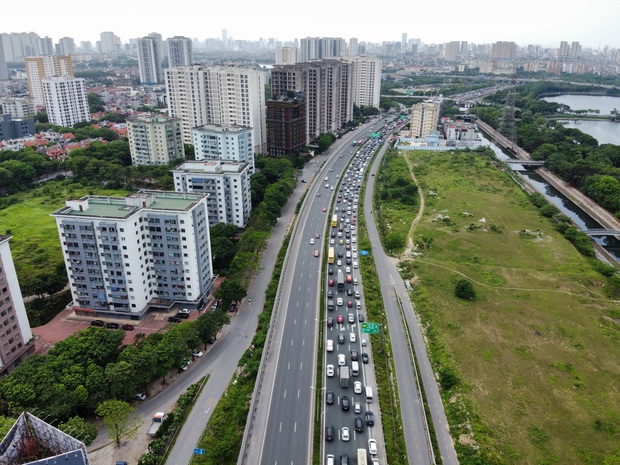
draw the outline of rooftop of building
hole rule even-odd
[[[225,173],[238,173],[244,170],[248,165],[248,163],[243,162],[222,162],[218,160],[203,160],[201,161],[186,161],[173,170],[173,173],[181,172],[185,173],[202,174]]]
[[[247,131],[252,129],[252,127],[233,124],[208,124],[193,128],[193,130],[202,131],[222,132],[220,133],[228,132],[240,132]]]
[[[85,196],[81,198],[67,201],[65,206],[51,214],[55,216],[92,217],[118,219],[128,218],[143,209],[158,211],[182,212],[187,211],[203,198],[203,194],[185,193],[170,191],[160,191],[142,190],[124,198],[105,196]]]

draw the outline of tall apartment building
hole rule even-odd
[[[32,334],[18,281],[16,276],[16,272],[9,244],[10,237],[0,235],[0,375],[5,375],[12,371],[26,356],[34,351],[35,347],[31,344]]]
[[[301,151],[307,144],[306,133],[306,118],[305,97],[303,93],[289,92],[291,94],[267,101],[268,154],[272,156],[280,156],[290,154]]]
[[[91,121],[84,79],[71,76],[59,76],[57,77],[47,77],[42,80],[45,105],[49,121],[52,124],[67,127],[71,127],[78,122]]]
[[[323,37],[309,37],[300,39],[300,48],[299,61],[300,63],[337,57],[345,55],[346,45],[345,40],[341,38]]]
[[[512,42],[500,41],[492,44],[491,55],[491,59],[512,59],[516,58],[517,47],[516,43]]]
[[[186,37],[176,36],[167,40],[168,51],[169,67],[186,66],[192,65],[193,61],[193,44],[192,39]]]
[[[56,55],[74,55],[76,48],[74,39],[69,37],[60,38],[56,48]]]
[[[410,124],[411,132],[411,137],[416,138],[428,138],[430,132],[436,130],[439,119],[441,106],[439,101],[427,101],[416,104],[412,107],[411,120]]]
[[[460,42],[458,41],[452,41],[444,44],[443,53],[443,58],[447,61],[455,61],[459,58]]]
[[[104,54],[115,55],[119,54],[121,50],[121,42],[120,38],[110,31],[100,32],[100,52]]]
[[[289,91],[303,92],[305,96],[306,108],[306,141],[312,141],[322,134],[327,133],[336,133],[348,122],[352,120],[353,112],[352,89],[352,70],[353,64],[343,60],[323,60],[286,66],[275,66],[272,70],[272,95],[276,99],[287,95]]]
[[[21,62],[25,57],[41,55],[53,55],[53,48],[51,43],[51,39],[47,38],[42,39],[35,33],[30,33],[1,33],[0,35],[4,44],[4,48],[7,62]]]
[[[252,208],[250,177],[252,173],[250,163],[222,162],[218,160],[210,160],[206,161],[188,161],[173,170],[175,190],[179,192],[190,192],[208,194],[207,198],[208,218],[210,226],[220,223],[232,224],[244,229],[249,220]]]
[[[150,308],[169,309],[178,302],[184,305],[201,305],[212,289],[213,276],[206,196],[201,194],[142,190],[123,198],[100,196],[88,196],[67,201],[66,206],[51,214],[56,220],[76,313],[86,315],[141,319]]]
[[[193,144],[192,128],[207,125],[238,126],[251,127],[254,153],[263,153],[266,149],[265,90],[265,75],[263,71],[254,68],[231,66],[195,66],[170,68],[165,71],[166,88],[171,116],[182,119],[183,142]]]
[[[74,76],[73,66],[71,56],[65,55],[60,56],[48,55],[43,56],[34,56],[24,58],[30,95],[34,100],[36,106],[45,106],[45,99],[43,89],[43,79],[48,77],[61,76]]]
[[[353,104],[359,106],[371,106],[378,109],[380,104],[381,76],[382,66],[382,62],[378,57],[364,56],[343,57],[344,61],[352,63],[351,78],[351,86],[352,92],[351,96]]]
[[[0,81],[9,79],[9,74],[8,69],[5,52],[4,49],[3,38],[1,34],[0,35]]]
[[[359,43],[357,38],[350,38],[349,40],[348,47],[348,51],[347,55],[350,56],[355,56],[360,54],[359,51]]]
[[[407,33],[402,33],[401,38],[401,54],[403,54],[407,52]]]
[[[570,47],[567,41],[562,41],[561,40],[560,45],[558,52],[558,56],[561,57],[568,57],[570,54]]]
[[[22,118],[34,115],[36,114],[36,111],[33,98],[0,98],[0,106],[2,106],[2,112],[10,115],[15,118]]]
[[[140,80],[141,83],[150,85],[164,82],[162,62],[163,59],[162,44],[161,38],[150,35],[145,37],[138,39],[138,61]]]
[[[184,158],[184,148],[182,137],[180,119],[168,117],[164,115],[138,115],[127,120],[127,132],[132,162],[132,165],[166,165],[172,160]]]
[[[570,52],[570,56],[574,58],[581,56],[582,47],[581,46],[579,42],[573,42],[571,43]]]
[[[252,128],[247,126],[229,125],[209,124],[194,128],[192,130],[195,159],[200,161],[209,160],[214,160],[222,162],[241,163],[246,163],[250,165],[251,175],[254,171],[253,132]]]
[[[295,47],[277,47],[276,50],[276,54],[275,65],[288,65],[295,64],[299,62],[298,55],[299,57],[299,49]]]

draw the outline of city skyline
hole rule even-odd
[[[222,37],[222,30],[226,30],[228,37],[238,40],[276,39],[285,43],[305,37],[341,37],[347,39],[354,37],[367,42],[400,42],[403,33],[407,34],[408,39],[417,38],[426,43],[442,43],[459,40],[475,43],[492,43],[498,41],[512,41],[521,46],[536,44],[546,47],[559,47],[560,41],[579,42],[586,48],[620,48],[620,38],[614,29],[620,19],[620,12],[616,0],[591,0],[584,9],[576,5],[566,6],[557,1],[543,2],[532,0],[523,0],[511,9],[501,8],[493,0],[480,0],[474,4],[465,4],[461,1],[447,0],[439,4],[417,5],[411,3],[372,9],[350,1],[340,2],[314,1],[311,11],[303,10],[299,12],[282,0],[259,3],[241,0],[232,11],[225,5],[214,5],[196,15],[194,4],[186,0],[177,0],[175,11],[167,11],[164,16],[159,9],[148,9],[140,2],[125,3],[122,10],[112,9],[94,14],[76,0],[63,0],[51,8],[41,0],[33,0],[30,10],[46,14],[24,14],[22,7],[12,2],[2,7],[6,19],[0,33],[31,32],[51,37],[55,44],[64,36],[73,38],[78,46],[81,41],[97,42],[101,32],[112,31],[125,43],[153,32],[161,33],[164,39],[176,36],[185,36],[202,40]]]

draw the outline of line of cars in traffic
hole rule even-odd
[[[326,382],[324,440],[333,445],[325,447],[325,465],[336,465],[334,446],[336,440],[341,441],[339,448],[340,465],[349,465],[349,453],[366,456],[366,449],[371,456],[373,465],[379,465],[377,443],[368,428],[374,426],[375,418],[370,406],[373,394],[371,386],[364,386],[363,381],[354,378],[363,375],[359,365],[360,359],[363,364],[369,363],[369,354],[363,351],[367,344],[364,333],[358,336],[359,324],[365,320],[357,276],[358,260],[357,237],[357,212],[363,173],[375,148],[367,150],[363,147],[355,156],[341,177],[333,212],[330,235],[327,245],[334,248],[333,257],[329,258],[326,294],[328,312],[326,338]],[[342,412],[353,412],[353,418],[347,419],[330,408],[334,405],[339,405]],[[364,443],[364,448],[360,448],[359,442],[365,435],[368,439]],[[353,377],[351,384],[353,391],[351,396],[349,375]],[[334,316],[329,314],[334,311],[339,312]],[[335,338],[329,334],[336,331]],[[357,443],[357,449],[350,447]],[[348,313],[341,313],[346,309]]]

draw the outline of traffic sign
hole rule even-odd
[[[359,253],[360,256],[367,256],[369,255],[369,251],[365,250],[360,250]]]
[[[194,450],[194,454],[197,455],[204,455],[205,453],[205,449],[199,448],[195,448]]]
[[[379,328],[380,324],[376,323],[365,322],[361,324],[361,329],[362,333],[374,334],[378,334],[379,332]]]

